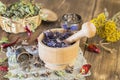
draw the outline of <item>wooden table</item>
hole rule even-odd
[[[46,7],[54,11],[58,14],[59,18],[65,13],[77,13],[81,15],[84,22],[89,21],[94,17],[95,17],[100,13],[104,11],[104,8],[108,8],[107,9],[109,13],[109,17],[111,17],[120,10],[120,0],[36,0],[36,2],[40,2]],[[100,54],[97,54],[86,51],[84,48],[81,49],[84,51],[84,55],[88,62],[89,63],[92,65],[91,72],[92,73],[90,77],[87,77],[87,80],[120,80],[120,40],[119,42],[112,44],[108,45],[108,47],[117,49],[117,52],[115,53],[110,54],[110,53],[101,48],[101,50]],[[47,23],[44,22],[39,26],[29,40],[27,37],[27,35],[26,33],[16,34],[11,34],[7,33],[0,29],[0,38],[4,36],[7,36],[11,42],[12,41],[16,39],[15,38],[19,36],[22,37],[21,40],[26,39],[28,39],[29,43],[32,44],[34,43],[34,41],[39,35],[42,31],[53,28],[60,27],[59,24],[59,19],[58,22],[50,23],[49,22]],[[91,39],[88,39],[88,43],[98,43],[99,40],[101,40],[97,37],[95,37]],[[3,2],[7,4],[12,3],[18,0],[0,0]],[[1,77],[0,80],[7,80],[2,78],[5,73],[0,72]],[[83,46],[82,42],[81,44],[82,48]],[[6,65],[4,62],[2,65]]]

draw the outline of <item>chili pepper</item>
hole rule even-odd
[[[5,43],[1,45],[1,48],[7,48],[7,47],[15,45],[19,39],[19,37],[13,42],[9,43]]]
[[[95,52],[96,53],[100,53],[100,49],[96,47],[97,46],[93,44],[89,44],[87,47],[88,51]]]
[[[6,66],[0,66],[0,71],[8,71],[8,67]]]
[[[37,39],[36,37],[35,42],[38,43],[38,38]]]
[[[84,64],[80,70],[80,73],[83,74],[83,75],[88,73],[91,67],[91,65],[89,64],[85,64],[85,66]]]
[[[31,37],[32,31],[27,27],[29,26],[25,26],[25,29],[29,37],[30,35]]]

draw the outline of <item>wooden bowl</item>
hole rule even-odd
[[[39,56],[41,59],[42,60],[44,61],[46,67],[54,70],[59,70],[67,68],[65,67],[69,65],[74,65],[74,63],[78,55],[79,47],[79,40],[74,43],[74,44],[67,47],[61,48],[55,48],[46,46],[42,41],[44,37],[44,35],[45,34],[41,33],[38,38],[38,42]],[[56,28],[58,29],[51,29],[51,31],[56,31],[61,32],[64,30],[62,29]]]
[[[3,30],[10,33],[17,33],[26,32],[25,27],[25,26],[29,26],[29,29],[35,29],[40,25],[41,21],[40,16],[38,15],[36,16],[30,17],[22,19],[17,19],[15,20],[1,16],[0,17],[0,25]]]

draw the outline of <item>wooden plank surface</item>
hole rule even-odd
[[[34,44],[34,40],[38,37],[41,32],[48,29],[60,27],[60,19],[63,14],[68,13],[77,13],[81,15],[84,22],[88,21],[92,18],[96,16],[100,13],[103,12],[104,8],[107,8],[109,12],[110,16],[110,17],[117,12],[120,11],[120,0],[36,0],[36,2],[38,2],[42,3],[45,7],[50,9],[54,11],[58,14],[59,20],[53,23],[46,22],[42,22],[42,23],[36,30],[31,37],[32,38],[28,38],[26,33],[15,34],[11,34],[7,33],[4,31],[0,29],[0,40],[2,36],[6,36],[8,37],[10,41],[13,41],[17,36],[21,37],[21,40],[26,39],[28,40],[30,44]],[[110,54],[102,49],[100,54],[96,54],[86,51],[85,52],[85,57],[88,61],[88,63],[92,64],[91,73],[92,73],[90,77],[87,77],[87,80],[120,80],[120,46],[120,42],[112,44],[109,46],[107,47],[116,48],[118,53]],[[90,43],[97,43],[100,39],[97,37],[94,38],[90,39],[87,41]],[[13,3],[14,2],[19,0],[0,0],[3,2],[7,4]],[[3,76],[5,73],[3,75],[1,71],[0,74],[0,80],[6,80],[8,79],[4,79]],[[83,47],[84,46],[81,41],[81,47]],[[4,62],[2,65],[6,65]]]
[[[86,51],[85,56],[87,58],[88,62],[92,64],[92,70],[91,68],[92,75],[86,79],[89,80],[91,79],[96,80],[120,80],[120,61],[119,63],[120,59],[120,42],[116,42],[118,43],[115,43],[108,45],[108,47],[113,48],[114,48],[118,51],[115,53],[111,54],[107,52],[103,49],[101,47],[101,53],[99,54],[91,53]],[[94,12],[94,16],[92,17],[95,17],[100,13],[104,11],[104,8],[108,8],[107,9],[109,13],[109,18],[110,18],[116,13],[119,11],[120,11],[120,0],[97,0],[96,5]],[[89,43],[97,43],[101,40],[100,39],[99,40],[97,36],[96,38],[90,39],[89,38]]]

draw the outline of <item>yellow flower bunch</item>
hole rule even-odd
[[[105,15],[103,14],[105,13],[100,13],[102,14],[99,14],[97,18],[92,19],[91,22],[95,23],[94,24],[97,28],[105,25],[106,19]]]
[[[93,22],[94,24],[95,25],[97,29],[97,33],[100,37],[105,39],[106,41],[111,42],[115,42],[119,40],[120,40],[120,31],[118,30],[115,22],[110,20],[107,20],[104,13],[100,13],[102,14],[98,15],[98,17],[91,20],[92,24]]]

